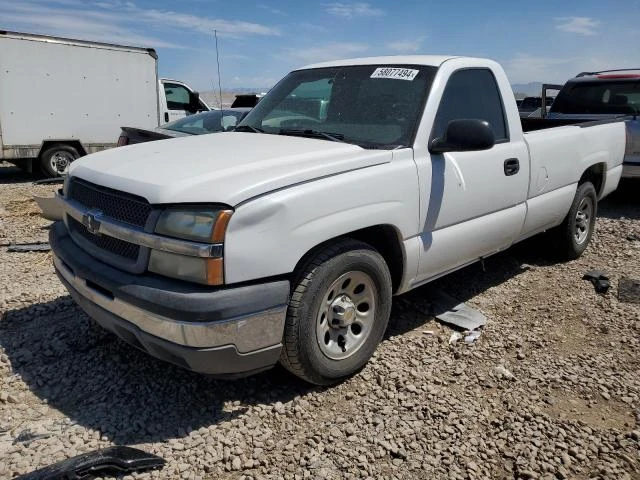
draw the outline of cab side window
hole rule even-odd
[[[190,100],[189,91],[183,86],[178,84],[166,83],[165,82],[164,87],[167,104],[167,108],[171,110],[187,110],[189,107],[189,98]]]
[[[495,78],[489,69],[481,68],[458,70],[451,75],[445,88],[436,117],[432,134],[432,138],[442,137],[445,133],[448,123],[453,120],[460,119],[479,119],[487,121],[493,130],[496,142],[508,140],[508,135],[503,104],[499,89]]]

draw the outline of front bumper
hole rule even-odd
[[[62,222],[57,222],[51,230],[49,237],[53,252],[56,272],[73,298],[89,316],[127,342],[158,358],[197,372],[215,375],[234,376],[256,372],[273,366],[279,358],[289,292],[289,281],[278,281],[232,288],[213,288],[165,278],[151,274],[135,275],[124,272],[98,261],[76,245]]]
[[[640,178],[640,163],[623,163],[622,178]]]

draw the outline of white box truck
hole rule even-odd
[[[210,109],[189,86],[180,81],[158,78],[157,55],[154,49],[131,47],[23,33],[0,31],[0,159],[17,164],[31,171],[39,167],[47,176],[56,176],[64,172],[70,162],[81,156],[115,146],[122,126],[127,125],[143,128],[151,128],[189,114]]]

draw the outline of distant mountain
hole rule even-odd
[[[541,94],[542,82],[531,82],[525,83],[512,84],[512,89],[516,97],[520,99],[526,96],[538,96]],[[240,87],[236,88],[230,88],[222,90],[224,100],[233,99],[236,94],[259,93],[264,93],[269,91],[270,87]],[[216,102],[218,97],[218,91],[204,91],[199,93],[208,103],[212,104]]]

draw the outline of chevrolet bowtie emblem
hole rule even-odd
[[[82,219],[82,223],[90,233],[96,235],[98,234],[101,223],[99,219],[103,214],[103,211],[97,210],[91,210],[84,214]]]

